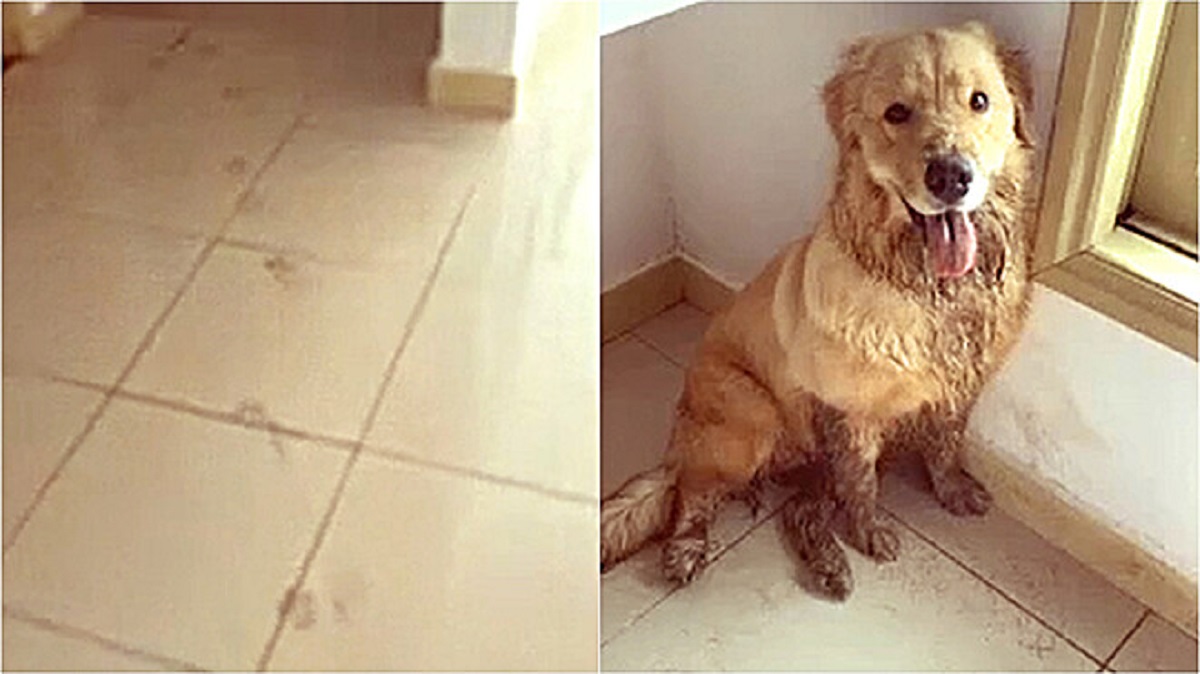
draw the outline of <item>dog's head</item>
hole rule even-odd
[[[1000,45],[984,25],[972,21],[961,26],[896,36],[861,39],[844,52],[838,73],[825,85],[823,93],[827,118],[843,155],[858,153],[871,180],[888,195],[891,226],[911,226],[923,235],[929,268],[939,278],[958,278],[974,268],[978,238],[973,215],[990,196],[1011,155],[1033,147],[1027,123],[1032,93],[1027,68],[1019,54]]]

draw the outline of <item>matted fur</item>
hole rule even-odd
[[[665,534],[664,571],[669,578],[685,583],[702,570],[707,529],[720,502],[788,466],[815,461],[829,474],[821,493],[808,493],[785,513],[785,531],[823,587],[839,598],[850,591],[849,569],[827,530],[834,504],[847,516],[849,543],[881,562],[896,557],[899,539],[876,515],[876,460],[885,447],[907,446],[922,452],[936,497],[955,514],[982,513],[991,498],[959,465],[967,416],[979,392],[1013,345],[1027,313],[1032,211],[1030,177],[1033,141],[1028,128],[1032,89],[1019,54],[997,43],[985,26],[973,22],[961,26],[861,40],[848,48],[823,91],[827,119],[840,150],[833,192],[813,235],[789,245],[713,320],[689,368],[664,466],[632,481],[602,504],[602,560],[606,569],[655,535]],[[977,168],[981,200],[969,215],[978,242],[974,266],[957,277],[932,273],[926,234],[905,206],[906,201],[926,214],[935,202],[921,180],[929,156],[950,150],[969,158]],[[884,121],[884,109],[898,100],[913,108],[912,119],[900,124]],[[967,103],[976,91],[987,94],[991,105],[982,112]]]

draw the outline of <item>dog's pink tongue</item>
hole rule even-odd
[[[926,239],[935,273],[940,278],[957,278],[969,272],[974,267],[977,245],[976,234],[973,225],[965,212],[951,210],[939,216],[925,216]]]

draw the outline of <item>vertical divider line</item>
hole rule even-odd
[[[286,590],[280,603],[275,626],[256,664],[256,671],[265,671],[273,656],[297,596],[304,586],[313,563],[324,542],[340,504],[351,474],[362,452],[365,442],[397,370],[399,362],[408,345],[423,314],[446,259],[478,190],[477,184],[468,193],[453,223],[440,245],[434,265],[423,284],[417,300],[409,316],[399,342],[386,367],[376,394],[360,428],[355,444],[344,466],[328,505],[318,525],[313,541],[306,552],[296,576]]]
[[[1101,665],[1100,671],[1108,669],[1116,657],[1150,616],[1151,610],[1146,608],[1130,630],[1122,638],[1114,648],[1112,652],[1104,659]]]

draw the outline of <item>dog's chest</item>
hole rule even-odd
[[[885,420],[905,416],[928,404],[955,403],[976,393],[995,337],[994,295],[985,290],[959,290],[934,297],[919,297],[871,278],[837,252],[831,243],[815,239],[800,269],[784,270],[784,278],[790,271],[801,278],[799,298],[776,294],[775,318],[784,362],[776,390],[808,393],[847,413]]]

